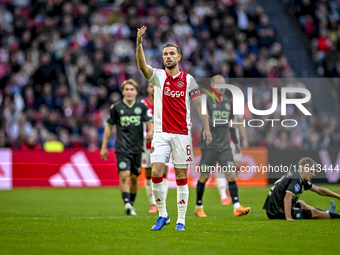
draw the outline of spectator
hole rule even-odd
[[[31,151],[42,150],[42,148],[40,144],[37,140],[38,137],[37,136],[36,132],[31,132],[31,134],[27,135],[24,143],[21,144],[19,149],[23,151]]]

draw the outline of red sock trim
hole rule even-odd
[[[145,178],[148,180],[151,180],[151,176],[149,176]]]
[[[163,178],[165,178],[166,180],[167,176],[166,173],[165,175],[164,173]]]
[[[155,183],[161,183],[163,181],[163,177],[152,177],[152,182]]]
[[[187,184],[187,178],[183,178],[185,179],[176,179],[176,182],[178,186],[182,186]]]

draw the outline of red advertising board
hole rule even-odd
[[[100,157],[99,151],[93,152],[85,150],[76,150],[72,149],[59,153],[50,153],[42,151],[26,152],[28,151],[13,151],[9,149],[0,149],[0,189],[10,189],[14,187],[88,187],[115,186],[119,186],[119,178],[114,150],[111,150],[107,161],[103,161]],[[266,148],[256,147],[243,152],[243,165],[248,166],[268,164],[268,153]],[[238,184],[242,186],[263,186],[268,184],[268,177],[267,173],[246,172],[248,173],[239,173]],[[191,187],[195,187],[199,173],[194,170],[199,165],[200,159],[200,151],[198,148],[195,152],[195,165],[191,165],[188,172],[189,184]],[[168,174],[168,182],[170,187],[175,187],[176,183],[174,170],[172,164],[170,164]],[[143,170],[139,179],[140,187],[144,186],[145,175]],[[215,179],[214,174],[207,185],[215,185]]]
[[[12,155],[13,187],[34,186],[70,187],[87,187],[112,186],[119,185],[119,179],[117,171],[116,159],[113,151],[110,153],[107,161],[103,161],[100,157],[99,152],[91,152],[79,150],[67,150],[61,153],[29,152],[13,151]]]

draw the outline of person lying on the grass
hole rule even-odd
[[[262,209],[265,209],[269,219],[285,219],[291,221],[295,219],[329,219],[340,218],[340,214],[335,213],[335,205],[334,201],[331,201],[331,205],[328,211],[324,211],[320,209],[307,205],[303,200],[298,200],[298,199],[304,190],[310,190],[315,192],[322,196],[328,196],[336,198],[340,200],[340,195],[325,188],[317,186],[311,183],[311,179],[315,176],[315,170],[318,166],[316,162],[310,158],[305,157],[300,160],[298,165],[299,167],[297,171],[287,173],[281,178],[275,182],[273,187],[270,190],[264,205]]]

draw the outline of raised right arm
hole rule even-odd
[[[137,36],[136,47],[136,53],[137,63],[139,68],[142,72],[145,78],[148,80],[152,77],[154,71],[152,67],[149,65],[147,65],[144,54],[142,44],[142,37],[147,29],[147,27],[146,26],[142,26],[139,30],[138,28]]]

